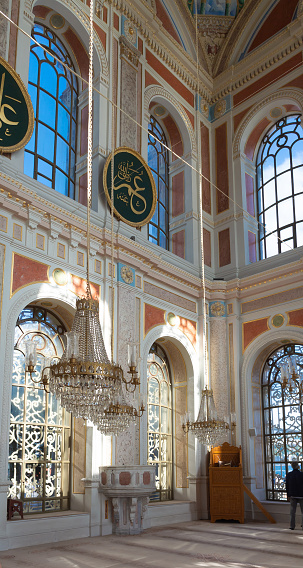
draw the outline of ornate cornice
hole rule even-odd
[[[186,65],[186,61],[181,61],[171,49],[169,49],[168,45],[161,41],[157,32],[137,6],[135,6],[125,0],[107,0],[108,4],[113,5],[115,9],[126,16],[132,22],[139,32],[144,38],[146,44],[163,63],[168,67],[194,92],[197,88],[197,84],[195,72],[196,62],[164,28],[162,22],[154,15],[153,20],[161,31],[176,48],[178,52],[182,51],[182,58],[188,62],[189,66]],[[200,72],[205,81],[204,85],[200,83],[200,91],[201,95],[206,101],[210,101],[211,95],[211,89],[206,86],[206,82],[211,82],[209,75],[200,67]],[[190,65],[192,68],[192,73],[189,69]]]
[[[25,187],[22,183],[18,182],[6,174],[0,172],[0,200],[6,208],[27,219],[29,210],[38,220],[38,224],[43,225],[48,231],[52,223],[59,223],[65,238],[70,239],[71,228],[75,229],[82,237],[84,244],[86,240],[86,219],[69,211],[42,197],[36,192]],[[115,234],[115,256],[123,254],[134,259],[134,263],[139,263],[141,269],[152,271],[152,276],[155,280],[160,279],[163,283],[163,276],[172,288],[180,289],[181,286],[190,290],[196,295],[200,289],[200,278],[162,259],[161,255],[153,252],[146,246],[134,242],[120,234]],[[99,246],[99,251],[103,246],[103,254],[110,256],[111,231],[94,224],[91,217],[91,236]]]
[[[231,82],[230,75],[226,78],[225,84],[218,89],[216,86],[216,82],[220,81],[220,75],[227,71],[227,67],[218,72],[215,79],[214,88],[214,93],[212,97],[212,103],[243,86],[269,70],[287,57],[295,54],[303,43],[303,32],[301,26],[298,34],[298,19],[297,19],[266,43],[266,57],[264,54],[264,43],[249,54],[241,61],[236,63],[233,69],[233,76]],[[233,49],[229,44],[230,35],[233,31],[239,20],[246,10],[243,9],[231,29],[225,40],[231,55]],[[303,16],[299,19],[303,20]]]

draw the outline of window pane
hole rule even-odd
[[[290,463],[294,458],[301,463],[303,459],[302,450],[302,408],[303,398],[298,388],[293,386],[291,390],[287,384],[282,387],[281,364],[289,365],[289,357],[294,357],[298,368],[302,370],[303,362],[302,345],[288,344],[271,353],[265,365],[265,370],[261,381],[263,394],[263,422],[266,435],[264,442],[264,454],[266,466],[266,477],[267,499],[286,501],[285,480],[287,472],[291,470]],[[266,408],[268,404],[268,383],[270,387],[270,410]]]
[[[266,209],[272,205],[276,202],[275,184],[275,180],[273,180],[264,185],[264,209]]]
[[[276,206],[273,206],[266,211],[264,215],[264,220],[265,224],[266,234],[268,234],[276,230],[277,225],[276,210]]]
[[[290,155],[289,150],[288,148],[284,148],[280,150],[279,150],[276,155],[276,173],[277,175],[285,171],[290,169]]]
[[[40,89],[39,98],[39,120],[49,125],[53,129],[55,129],[56,117],[56,103],[55,99],[50,96],[46,93]]]
[[[297,230],[293,226],[288,232],[283,232],[286,227],[303,221],[303,167],[302,163],[303,147],[303,130],[301,126],[301,118],[298,114],[281,119],[272,127],[264,137],[259,149],[256,167],[257,184],[258,188],[257,197],[257,215],[260,223],[266,225],[266,237],[264,241],[264,231],[260,225],[259,232],[260,256],[264,258],[289,250],[301,243],[301,227]],[[270,233],[281,236],[284,242],[278,244]],[[300,233],[300,237],[296,238],[296,233]]]
[[[55,137],[54,132],[45,126],[40,124],[38,130],[38,140],[37,151],[39,155],[44,157],[53,163],[54,157],[54,149]]]
[[[292,150],[292,159],[293,167],[302,165],[303,147],[303,140],[299,140],[293,145]]]
[[[283,225],[287,225],[291,223],[293,223],[294,219],[293,210],[293,199],[291,198],[292,199],[287,199],[282,202],[281,201],[278,205],[279,225],[281,228]]]
[[[269,236],[265,238],[266,253],[266,257],[270,257],[275,255],[279,252],[278,248],[278,244],[277,233],[274,233]]]
[[[148,164],[152,171],[156,187],[158,203],[165,205],[165,209],[160,207],[158,212],[158,207],[152,219],[153,225],[149,224],[148,237],[150,241],[155,243],[164,248],[168,248],[168,240],[167,236],[168,228],[168,212],[167,208],[168,200],[168,169],[166,165],[168,162],[168,152],[165,147],[167,143],[163,129],[152,115],[149,126],[148,149]],[[156,136],[157,142],[153,139],[152,134]]]
[[[54,32],[41,25],[35,25],[32,32],[33,38],[46,47],[50,53],[48,54],[31,42],[30,66],[29,71],[29,89],[35,112],[35,128],[37,132],[37,137],[33,136],[25,149],[24,169],[25,173],[67,196],[74,198],[76,135],[76,126],[78,95],[78,86],[76,78],[73,79],[68,67],[73,68],[72,62],[64,46]],[[39,160],[37,171],[33,166],[33,158],[26,157],[29,151],[39,158],[44,158],[51,163],[52,172]],[[64,171],[60,174],[55,172],[58,168]],[[61,60],[56,61],[55,56]],[[38,104],[38,113],[36,108]]]
[[[8,474],[12,484],[9,489],[8,496],[22,500],[24,513],[36,513],[69,508],[68,496],[69,492],[69,465],[70,455],[68,446],[70,437],[70,415],[64,410],[65,421],[63,426],[62,409],[53,395],[46,394],[44,390],[34,387],[28,373],[26,384],[24,384],[24,357],[22,350],[26,339],[34,338],[39,351],[38,360],[36,367],[37,373],[41,373],[41,366],[51,346],[53,354],[57,357],[61,357],[63,353],[63,343],[58,335],[54,335],[54,329],[59,325],[64,333],[65,328],[59,319],[44,309],[36,306],[29,306],[20,313],[16,326],[11,407]],[[49,501],[50,497],[58,500]]]
[[[263,182],[264,184],[271,179],[274,178],[275,174],[274,164],[274,160],[273,156],[269,156],[264,162],[263,169]]]
[[[278,200],[280,201],[283,199],[292,195],[292,189],[291,172],[289,171],[278,176],[276,182],[277,180],[277,192]]]
[[[303,192],[303,167],[298,167],[300,168],[296,168],[293,170],[294,186],[294,193],[296,194],[302,192]],[[303,161],[303,154],[301,158]]]

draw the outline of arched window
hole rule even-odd
[[[24,171],[27,175],[54,189],[64,195],[74,198],[75,194],[76,129],[77,119],[78,86],[77,79],[61,62],[68,67],[74,69],[72,61],[64,45],[55,33],[41,24],[36,24],[33,28],[30,53],[28,90],[33,104],[35,119],[35,128],[30,141],[25,148]],[[46,48],[40,48],[33,40],[38,42]],[[51,53],[61,61],[58,61],[45,50]]]
[[[156,491],[151,498],[152,501],[168,500],[172,499],[172,397],[170,376],[168,362],[164,351],[155,343],[151,349],[148,359],[148,371],[147,375],[148,379],[148,463],[156,466]]]
[[[303,130],[301,124],[301,115],[291,115],[283,118],[276,123],[274,127],[269,130],[262,140],[257,159],[257,195],[258,219],[261,224],[259,232],[260,258],[267,258],[290,249],[303,245]]]
[[[160,142],[167,146],[167,142],[164,131],[154,117],[152,117],[149,125],[148,146],[148,164],[152,172],[155,182],[157,190],[157,203],[155,212],[148,226],[148,240],[160,246],[165,249],[169,250],[169,186],[168,163],[168,151]]]
[[[45,309],[35,306],[28,306],[20,313],[15,330],[15,346],[13,364],[10,428],[8,477],[12,484],[9,490],[9,497],[23,500],[24,513],[49,512],[57,510],[65,510],[69,508],[70,426],[70,415],[61,407],[54,396],[45,392],[38,384],[34,385],[25,369],[25,341],[30,340],[35,341],[38,353],[36,370],[39,375],[44,365],[45,357],[61,357],[63,353],[62,335],[65,330],[59,319],[53,314]]]
[[[295,356],[298,375],[303,372],[303,345],[287,344],[274,351],[267,360],[263,371],[262,382],[263,417],[266,482],[267,500],[286,500],[285,478],[290,466],[290,462],[295,459],[303,465],[303,452],[302,435],[303,431],[302,418],[302,409],[303,398],[297,387],[291,388],[287,386],[283,388],[280,367],[290,363],[289,357]]]

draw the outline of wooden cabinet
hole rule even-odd
[[[210,507],[211,523],[219,519],[234,520],[238,520],[244,524],[244,496],[243,483],[242,456],[241,447],[237,447],[224,443],[223,445],[213,448],[210,453],[209,479],[210,497]]]

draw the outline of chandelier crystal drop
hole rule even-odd
[[[298,368],[296,356],[297,355],[293,354],[284,359],[280,366],[280,370],[283,390],[284,389],[288,388],[289,392],[292,393],[292,391],[298,389],[303,395],[303,387],[302,374],[298,372]]]
[[[76,300],[76,312],[71,331],[66,334],[67,344],[61,359],[50,367],[51,378],[50,383],[50,390],[65,408],[76,416],[85,419],[91,419],[97,407],[99,412],[109,405],[120,388],[123,375],[121,367],[110,363],[105,348],[99,318],[99,310],[98,301],[88,298]]]
[[[183,422],[182,426],[184,431],[187,432],[192,431],[201,443],[206,446],[213,446],[221,444],[228,439],[229,424],[224,420],[218,419],[215,405],[213,397],[213,391],[206,388],[202,391],[201,403],[197,419],[195,422],[191,422],[189,414],[186,414],[182,421]]]

